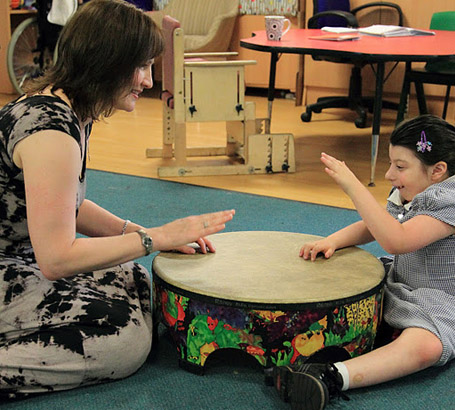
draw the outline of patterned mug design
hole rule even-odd
[[[267,39],[271,41],[277,41],[281,40],[281,37],[285,35],[289,30],[291,26],[291,21],[283,16],[265,16],[265,25],[266,29]],[[287,26],[285,30],[284,28],[285,22],[287,22]]]

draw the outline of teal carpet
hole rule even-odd
[[[178,356],[164,329],[160,327],[160,340],[155,352],[138,372],[127,379],[116,382],[30,398],[19,401],[0,404],[2,410],[17,409],[43,410],[78,409],[102,410],[121,409],[129,410],[155,409],[159,410],[186,409],[216,410],[220,409],[290,409],[288,405],[280,401],[273,389],[264,385],[262,375],[254,359],[250,362],[234,357],[220,357],[207,364],[206,374],[200,377],[178,368]],[[236,208],[236,217],[227,226],[226,231],[256,230],[297,232],[320,235],[326,235],[359,219],[355,211],[214,189],[157,180],[93,171],[89,171],[87,197],[122,217],[147,226],[159,225],[187,215],[232,208]],[[327,409],[413,409],[455,409],[455,365],[449,365],[442,368],[427,370],[400,380],[369,388],[349,392],[350,401],[334,401]],[[377,256],[383,253],[378,244],[370,244],[364,248]],[[150,269],[152,256],[139,260]]]

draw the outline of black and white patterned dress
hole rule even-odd
[[[85,151],[82,146],[79,123],[71,108],[61,98],[48,96],[34,96],[5,106],[0,113],[0,397],[67,389],[126,377],[138,369],[144,362],[151,348],[152,326],[150,299],[150,278],[147,270],[140,265],[132,262],[51,282],[42,275],[36,262],[28,233],[23,173],[12,161],[14,147],[19,141],[36,132],[49,129],[61,131],[73,137],[79,144],[84,165],[79,181],[78,196],[75,200],[75,215],[85,196]],[[86,136],[90,133],[91,125],[86,128]]]
[[[451,235],[416,251],[394,256],[393,265],[387,276],[384,318],[388,324],[397,329],[402,329],[412,327],[423,328],[433,333],[441,340],[443,347],[442,355],[437,365],[442,365],[455,358],[455,235]],[[418,215],[427,215],[455,227],[455,175],[440,183],[431,185],[423,192],[415,196],[412,202],[403,206],[399,198],[398,191],[394,190],[389,197],[387,207],[389,213],[402,223]]]

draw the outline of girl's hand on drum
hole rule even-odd
[[[325,153],[321,153],[321,161],[325,166],[325,170],[328,175],[332,177],[335,181],[348,195],[351,188],[356,185],[361,183],[354,174],[347,166],[344,161],[340,161],[337,159]]]
[[[304,258],[306,260],[310,259],[311,261],[315,261],[318,254],[322,253],[326,259],[330,258],[334,254],[336,247],[331,242],[325,239],[319,241],[306,243],[303,245],[300,251],[299,256]]]
[[[204,237],[219,232],[225,228],[225,224],[233,218],[235,211],[234,209],[206,214],[191,216],[176,220],[160,227],[148,229],[149,233],[153,240],[154,244],[154,250],[160,251],[177,250],[187,253],[195,253],[194,247],[191,251],[187,244],[197,242],[201,249],[202,253],[207,253],[207,250],[214,252],[216,248]]]

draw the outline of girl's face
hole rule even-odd
[[[402,201],[410,202],[418,193],[422,192],[433,183],[431,178],[433,167],[424,165],[414,154],[410,149],[400,146],[389,145],[389,150],[390,166],[384,177],[391,182],[393,186],[399,190]]]
[[[117,100],[115,103],[115,108],[121,110],[129,112],[133,111],[135,107],[137,101],[144,88],[152,88],[153,84],[151,69],[153,62],[152,60],[142,66],[137,68],[131,85]]]

